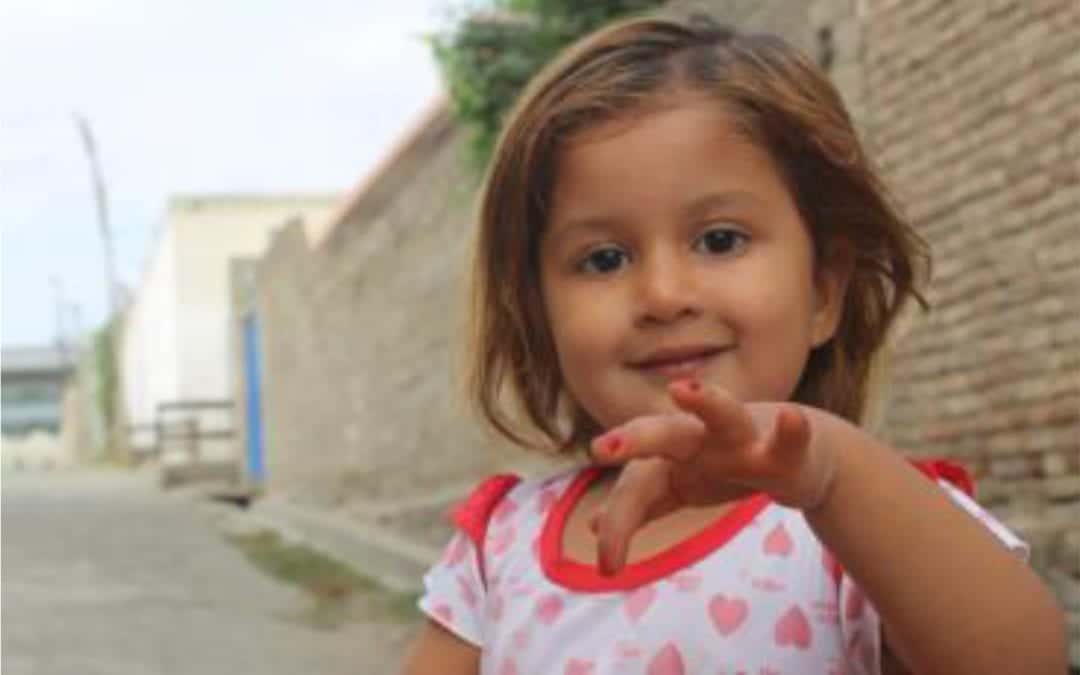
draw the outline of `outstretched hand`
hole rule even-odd
[[[686,380],[670,384],[669,392],[680,412],[638,417],[598,437],[592,442],[593,457],[601,464],[622,465],[622,470],[606,502],[592,519],[591,526],[598,539],[600,570],[611,575],[624,565],[632,535],[648,521],[683,506],[703,506],[725,502],[735,493],[753,491],[767,492],[778,504],[811,511],[822,503],[832,483],[834,464],[832,453],[816,434],[809,408],[790,403],[741,403],[723,390]]]

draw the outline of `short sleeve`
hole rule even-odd
[[[420,609],[429,617],[462,639],[478,647],[483,646],[483,612],[486,602],[484,585],[481,579],[477,548],[467,534],[460,530],[455,532],[439,561],[430,568],[423,578],[424,591],[418,603]]]
[[[881,659],[883,647],[880,616],[852,578],[842,570],[838,569],[839,607],[841,630],[843,637],[846,658],[851,675],[878,675],[881,671]],[[955,504],[975,518],[1008,550],[1026,561],[1029,553],[1028,545],[973,499],[974,482],[966,469],[948,460],[932,460],[916,463],[916,467],[935,482]]]
[[[432,619],[464,640],[478,647],[484,644],[484,612],[487,604],[483,554],[482,550],[489,521],[505,495],[521,480],[513,474],[498,474],[487,478],[474,488],[468,496],[454,507],[448,514],[456,529],[441,558],[423,577],[424,591],[418,603],[421,610]]]
[[[1030,552],[1029,546],[974,500],[975,484],[970,472],[961,465],[947,459],[931,459],[914,462],[917,468],[936,482],[953,502],[983,525],[1005,548],[1027,562]]]
[[[1029,559],[1030,549],[1029,545],[1021,539],[988,511],[982,507],[970,496],[946,481],[938,480],[939,484],[953,502],[980,522],[1008,550],[1025,561]]]

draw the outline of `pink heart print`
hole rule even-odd
[[[534,588],[526,583],[518,581],[511,586],[509,590],[510,593],[515,596],[529,596],[534,590]]]
[[[875,667],[877,658],[872,641],[865,639],[863,633],[857,630],[853,635],[847,647],[847,654],[850,661],[858,661],[863,667],[866,672],[875,672]]]
[[[446,555],[445,562],[448,566],[455,566],[463,560],[468,550],[466,537],[462,534],[458,534],[454,538],[449,547]]]
[[[702,581],[702,577],[697,574],[687,572],[674,575],[670,580],[679,591],[690,592],[697,590]]]
[[[471,608],[476,606],[478,599],[475,591],[470,582],[465,578],[458,575],[457,580],[461,597],[467,606]]]
[[[642,649],[633,642],[621,641],[615,644],[615,651],[617,659],[625,660],[634,659],[640,657],[642,654]]]
[[[592,675],[595,666],[594,662],[574,658],[567,662],[564,672],[564,675]]]
[[[549,594],[539,599],[536,605],[535,611],[540,621],[549,626],[553,624],[560,616],[563,609],[563,603],[561,598],[556,594]]]
[[[779,523],[767,536],[764,543],[764,552],[770,555],[775,555],[783,557],[788,557],[791,553],[793,549],[793,542],[783,523]]]
[[[849,620],[853,620],[857,619],[862,615],[865,605],[865,597],[861,590],[857,587],[852,587],[845,603],[845,617]]]
[[[500,621],[502,618],[504,610],[504,600],[502,595],[496,592],[491,594],[490,607],[491,619],[496,622]]]
[[[453,620],[453,614],[452,609],[449,605],[445,604],[440,604],[434,607],[433,611],[436,616],[441,619],[447,624],[452,624]]]
[[[777,645],[782,646],[791,645],[804,650],[810,647],[812,640],[811,626],[806,616],[798,606],[793,606],[780,618],[775,627],[774,637]]]
[[[515,647],[519,650],[523,650],[527,648],[530,641],[530,637],[527,628],[523,627],[514,632],[512,636],[512,640]]]
[[[749,608],[748,604],[741,598],[728,598],[722,594],[715,596],[710,600],[708,610],[714,625],[719,633],[724,636],[730,635],[740,627],[748,616]]]
[[[511,525],[499,531],[494,535],[491,546],[492,555],[500,555],[506,551],[512,544],[516,534],[513,526]]]
[[[552,489],[545,489],[541,491],[538,500],[538,510],[541,515],[545,514],[554,504],[557,500],[558,496],[556,490]]]
[[[751,584],[755,589],[767,592],[776,592],[786,590],[786,586],[780,580],[764,577],[756,577],[752,579]]]
[[[503,522],[517,511],[518,505],[512,500],[504,497],[496,508],[492,516],[495,522],[499,523]]]
[[[518,671],[515,663],[512,659],[508,658],[503,661],[501,669],[499,671],[499,675],[517,675]]]
[[[654,587],[650,585],[641,587],[630,593],[624,600],[623,607],[626,614],[631,621],[635,622],[649,609],[656,597],[656,591]]]
[[[842,575],[842,569],[835,557],[828,549],[822,549],[822,564],[825,570],[834,581],[838,581],[840,576]]]
[[[647,675],[685,675],[685,667],[681,653],[677,647],[672,643],[668,643],[653,657],[648,666]]]

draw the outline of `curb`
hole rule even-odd
[[[245,515],[265,526],[293,539],[301,541],[323,554],[339,560],[391,590],[408,593],[417,593],[423,589],[422,576],[439,557],[440,552],[404,538],[397,534],[338,515],[297,507],[281,500],[265,498],[252,503]]]
[[[196,482],[166,490],[164,494],[196,503],[210,514],[217,528],[227,533],[252,532],[259,529],[275,531],[285,539],[305,545],[344,564],[389,590],[405,593],[420,593],[423,589],[422,577],[441,554],[441,550],[413,541],[396,533],[341,514],[296,506],[281,498],[265,496],[251,500],[246,509],[238,508],[234,498],[242,492],[213,482]]]

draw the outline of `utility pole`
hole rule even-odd
[[[74,117],[89,163],[97,210],[100,233],[103,242],[107,307],[109,321],[115,317],[118,309],[118,297],[114,258],[114,244],[108,217],[107,197],[104,182],[97,155],[96,146],[89,123],[84,117],[76,113]]]
[[[100,373],[99,393],[100,409],[105,431],[106,454],[111,455],[126,446],[121,439],[121,431],[117,428],[114,406],[115,401],[116,363],[116,341],[114,335],[119,308],[119,290],[116,279],[113,238],[109,222],[106,190],[90,125],[84,117],[75,112],[74,117],[89,162],[104,253],[104,265],[108,315],[101,335],[106,356],[103,362],[101,356],[95,357]]]

